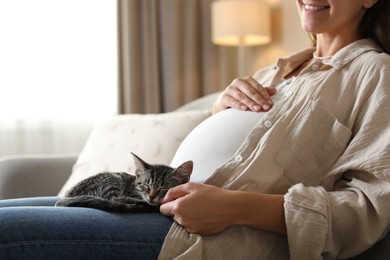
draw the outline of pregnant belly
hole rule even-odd
[[[217,167],[233,156],[236,151],[243,142],[250,131],[256,124],[264,114],[263,112],[258,113],[254,112],[231,109],[227,109],[216,114],[207,119],[197,126],[184,140],[178,149],[170,166],[176,167],[186,160],[193,160],[194,164],[194,168],[191,177],[191,181],[196,182],[204,182],[214,171]]]

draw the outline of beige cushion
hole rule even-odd
[[[63,195],[65,191],[78,182],[88,177],[103,171],[123,171],[132,173],[133,167],[133,161],[130,152],[134,153],[144,160],[149,163],[170,164],[171,161],[178,147],[182,141],[192,129],[202,121],[211,115],[210,110],[195,110],[191,111],[181,111],[159,114],[138,114],[120,115],[106,121],[95,127],[88,139],[78,159],[73,168],[71,175],[59,193],[59,196]]]

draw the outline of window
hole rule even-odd
[[[102,118],[114,115],[116,111],[117,93],[117,53],[116,0],[0,0],[0,131],[0,135],[9,134],[16,135],[15,131],[8,127],[17,121],[19,126],[25,127],[24,131],[28,132],[28,122],[34,122],[34,129],[39,129],[36,122],[67,122],[69,129],[74,128],[68,124],[73,124],[77,128],[77,121],[88,121],[92,124]],[[55,136],[62,137],[57,131]],[[20,148],[28,146],[19,144]],[[67,137],[70,133],[64,133]],[[0,147],[4,145],[0,141]]]
[[[0,82],[1,91],[0,114],[1,118],[8,117],[47,117],[51,118],[62,117],[87,117],[114,114],[116,107],[116,78],[117,74],[116,65],[116,10],[115,1],[99,0],[0,0],[0,33],[1,37],[0,50],[0,69],[1,73]]]

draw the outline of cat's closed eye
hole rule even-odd
[[[141,184],[141,188],[146,192],[149,192],[151,189],[152,188],[148,185],[147,184],[143,184],[142,186]]]

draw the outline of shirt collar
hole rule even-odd
[[[333,57],[329,59],[323,60],[323,63],[331,66],[337,69],[341,69],[342,68],[347,64],[364,53],[374,51],[379,52],[383,52],[372,40],[367,38],[368,39],[362,39],[354,42],[346,46],[337,52]]]
[[[314,58],[318,61],[335,68],[336,70],[343,68],[347,64],[356,58],[364,53],[372,51],[383,52],[371,39],[361,39],[350,44],[339,50],[334,56],[327,59]],[[276,68],[278,72],[274,79],[275,80],[283,78],[294,70],[298,66],[303,62],[313,57],[315,51],[315,47],[311,47],[298,52],[292,54],[286,57],[279,58],[276,64]]]
[[[296,52],[288,56],[284,57],[278,59],[275,67],[278,71],[276,77],[275,75],[275,79],[279,78],[283,78],[289,74],[298,66],[303,62],[313,57],[313,54],[315,50],[316,49],[312,47],[307,49]]]

